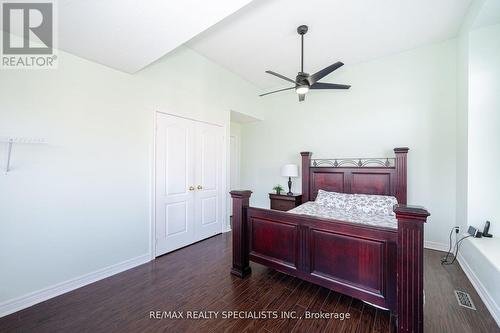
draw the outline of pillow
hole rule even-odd
[[[393,206],[398,203],[396,198],[392,196],[378,195],[356,194],[355,193],[352,203],[354,205],[354,209],[360,212],[368,214],[379,215],[395,215],[393,211]]]
[[[354,195],[345,193],[331,192],[326,191],[319,189],[315,202],[320,205],[328,207],[333,209],[344,210],[348,210],[352,208],[352,205],[350,197]]]

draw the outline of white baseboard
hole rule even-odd
[[[446,252],[447,252],[449,248],[449,244],[440,243],[438,242],[428,241],[424,241],[424,248]]]
[[[152,259],[149,254],[145,254],[113,265],[107,267],[57,284],[2,303],[0,303],[0,317],[2,317],[55,297],[116,274],[148,262]]]
[[[500,325],[500,307],[498,306],[493,298],[486,289],[480,280],[471,268],[463,256],[459,252],[457,259],[462,269],[477,292],[483,302],[486,306],[489,311],[496,322],[499,327]]]

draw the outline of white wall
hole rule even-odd
[[[463,232],[467,227],[467,209],[468,177],[468,105],[469,83],[469,34],[484,3],[484,0],[476,0],[470,6],[457,37],[457,117],[456,146],[457,152],[456,161],[457,165],[456,170],[456,225],[460,227]]]
[[[148,253],[150,249],[151,177],[154,111],[159,110],[220,124],[226,127],[226,138],[229,134],[229,109],[252,114],[259,109],[254,87],[227,71],[187,48],[180,48],[135,75],[125,74],[62,52],[59,53],[59,66],[57,70],[37,71],[5,70],[0,73],[0,136],[45,137],[50,144],[42,146],[15,145],[12,155],[12,171],[7,175],[0,174],[0,304],[4,302],[53,285]],[[0,165],[4,164],[5,144],[0,144]]]
[[[492,222],[490,232],[495,238],[470,238],[463,241],[459,256],[459,262],[498,324],[500,325],[500,292],[497,285],[500,278],[500,239],[497,235],[500,231],[500,176],[497,169],[500,161],[500,24],[477,28],[468,33],[467,57],[468,73],[467,142],[468,162],[467,167],[468,171],[467,206],[467,224],[482,230],[487,219]]]
[[[277,182],[286,185],[286,179],[279,176],[280,166],[287,163],[300,163],[299,151],[312,151],[315,157],[378,157],[393,156],[393,147],[410,146],[408,172],[408,202],[425,206],[432,214],[426,226],[426,241],[446,248],[449,229],[455,224],[456,142],[456,39],[353,66],[345,66],[329,78],[331,82],[352,84],[352,88],[347,91],[310,91],[305,102],[299,103],[294,92],[285,92],[266,97],[267,111],[264,121],[243,126],[242,161],[242,185],[254,191],[251,204],[263,207],[269,207],[267,194]],[[294,191],[301,191],[300,178],[294,180]]]
[[[498,163],[499,155],[499,100],[498,93],[500,89],[498,76],[500,72],[500,62],[498,58],[500,51],[500,37],[498,25],[476,29],[484,23],[484,18],[493,14],[489,8],[496,1],[498,7],[498,0],[476,0],[472,4],[463,23],[458,39],[457,80],[457,184],[457,223],[465,233],[468,223],[482,229],[487,218],[493,222],[491,232],[499,232],[498,222],[499,180],[494,163]],[[491,239],[483,238],[468,238],[463,241],[458,258],[460,264],[496,321],[500,326],[500,295],[497,285],[500,275],[499,237]]]
[[[469,160],[468,223],[482,229],[486,220],[492,221],[491,234],[500,233],[500,174],[498,170],[500,163],[500,24],[475,29],[470,33],[469,76],[469,94],[468,133],[469,143],[468,148]]]

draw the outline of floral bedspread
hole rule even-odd
[[[317,202],[309,201],[293,209],[288,211],[289,213],[309,215],[317,217],[328,218],[343,221],[358,223],[368,225],[397,229],[397,220],[394,215],[382,214],[372,214],[366,213],[361,209],[337,209],[331,206],[324,205]]]

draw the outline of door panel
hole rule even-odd
[[[174,126],[168,126],[166,134],[167,135],[166,142],[170,143],[167,150],[166,162],[167,166],[166,170],[168,171],[167,175],[173,175],[166,182],[167,188],[166,195],[172,195],[179,194],[181,195],[186,193],[186,189],[192,184],[188,185],[189,169],[188,163],[192,163],[192,161],[188,161],[188,144],[190,132],[188,128],[178,128]]]
[[[157,118],[156,149],[156,217],[156,256],[160,255],[189,244],[195,241],[194,220],[194,201],[195,197],[194,190],[190,191],[189,187],[194,185],[194,133],[195,127],[191,121],[181,118],[158,113]]]
[[[197,239],[203,239],[214,235],[222,231],[222,153],[223,137],[223,128],[216,126],[198,122],[197,126],[195,176],[197,180],[197,189],[195,195],[195,227]]]
[[[166,230],[165,237],[173,236],[174,235],[187,232],[188,228],[187,224],[188,218],[188,205],[184,202],[179,202],[171,204],[166,204]]]
[[[217,208],[216,210],[217,202],[217,198],[215,197],[211,197],[209,198],[205,198],[201,199],[201,205],[202,209],[201,216],[202,220],[201,221],[202,224],[210,224],[216,222],[217,222]]]

